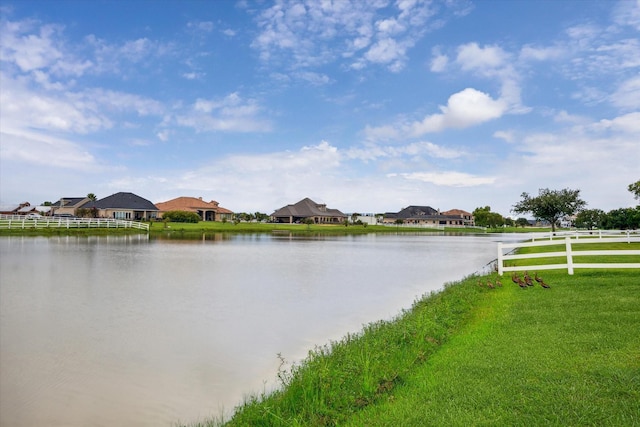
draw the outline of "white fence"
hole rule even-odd
[[[13,215],[0,215],[0,229],[31,229],[54,228],[79,229],[82,228],[131,228],[149,231],[149,224],[135,221],[98,218],[70,218],[46,217],[29,219],[25,216]]]
[[[574,274],[574,269],[579,268],[601,269],[620,268],[640,269],[640,263],[575,263],[573,258],[585,256],[617,256],[640,255],[640,250],[587,250],[573,251],[573,245],[605,243],[625,243],[640,242],[640,236],[632,236],[628,233],[626,237],[571,238],[567,236],[562,240],[548,240],[514,243],[498,243],[498,256],[497,261],[499,274],[509,271],[521,271],[535,269],[540,270],[567,269],[570,275]],[[556,264],[517,266],[504,266],[504,261],[522,259],[545,258],[562,257],[566,259],[566,263]],[[524,247],[532,247],[558,245],[564,245],[565,249],[563,251],[521,254],[505,254],[505,249],[512,249]]]

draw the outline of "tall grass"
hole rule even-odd
[[[504,276],[501,287],[487,288],[486,281],[495,282],[496,274],[479,277],[473,276],[445,287],[443,291],[425,296],[392,320],[372,323],[358,333],[317,348],[303,361],[287,370],[284,366],[279,373],[282,389],[253,396],[239,407],[227,426],[337,426],[511,425],[640,425],[640,275],[634,270],[582,270],[572,276],[560,271],[541,274],[551,286],[549,290],[538,286],[521,289]],[[222,424],[219,419],[208,425]]]

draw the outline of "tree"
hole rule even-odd
[[[474,223],[479,226],[493,228],[500,227],[504,225],[505,221],[503,217],[499,213],[491,212],[490,206],[486,206],[484,207],[478,207],[473,211]]]
[[[525,228],[523,227],[527,227],[529,224],[528,220],[527,219],[523,217],[518,217],[520,218],[517,218],[515,223],[517,228],[519,226]]]
[[[639,180],[634,183],[628,185],[628,191],[629,191],[633,194],[635,199],[640,201],[640,180]]]
[[[576,217],[575,223],[576,227],[581,228],[591,229],[598,228],[602,227],[605,221],[606,216],[605,212],[599,209],[587,209],[578,213]]]
[[[556,223],[563,218],[573,215],[583,209],[586,204],[579,196],[580,190],[567,189],[559,190],[540,189],[538,197],[531,197],[528,193],[524,192],[521,194],[522,200],[513,206],[513,212],[521,214],[530,213],[538,220],[545,220],[550,222],[552,227],[552,232],[555,232]]]
[[[97,196],[93,193],[89,193],[86,197],[92,201],[96,201],[97,200]]]
[[[640,206],[635,208],[622,208],[609,211],[605,216],[604,221],[604,228],[611,229],[618,229],[622,230],[627,229],[636,229],[640,227]]]

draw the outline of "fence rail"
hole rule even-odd
[[[573,258],[587,256],[640,256],[640,250],[584,250],[574,251],[572,246],[576,245],[606,243],[640,243],[640,236],[633,236],[628,233],[626,237],[612,237],[572,238],[568,236],[561,239],[514,243],[498,243],[498,255],[497,262],[499,275],[509,271],[519,271],[530,270],[533,266],[505,266],[504,262],[508,260],[561,257],[566,259],[566,263],[556,264],[535,265],[536,270],[568,269],[568,274],[573,275],[576,268],[602,269],[617,268],[623,268],[640,269],[640,263],[575,263]],[[564,245],[564,250],[560,251],[525,254],[519,254],[505,253],[505,250],[527,247],[552,246]]]
[[[0,215],[0,229],[32,229],[55,228],[77,229],[84,228],[131,228],[149,231],[149,224],[143,222],[114,219],[94,218],[59,218],[55,217],[27,218],[25,216],[13,215]]]

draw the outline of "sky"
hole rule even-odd
[[[94,193],[99,199],[118,192],[132,192],[157,204],[180,196],[199,197],[236,212],[271,212],[307,197],[347,213],[396,212],[410,205],[425,205],[442,210],[485,207],[508,217],[523,192],[537,196],[539,189],[578,189],[588,209],[610,210],[637,205],[627,186],[640,178],[640,1],[504,0],[252,0],[129,0],[125,1],[41,0],[4,1],[0,5],[0,203],[39,203]]]

